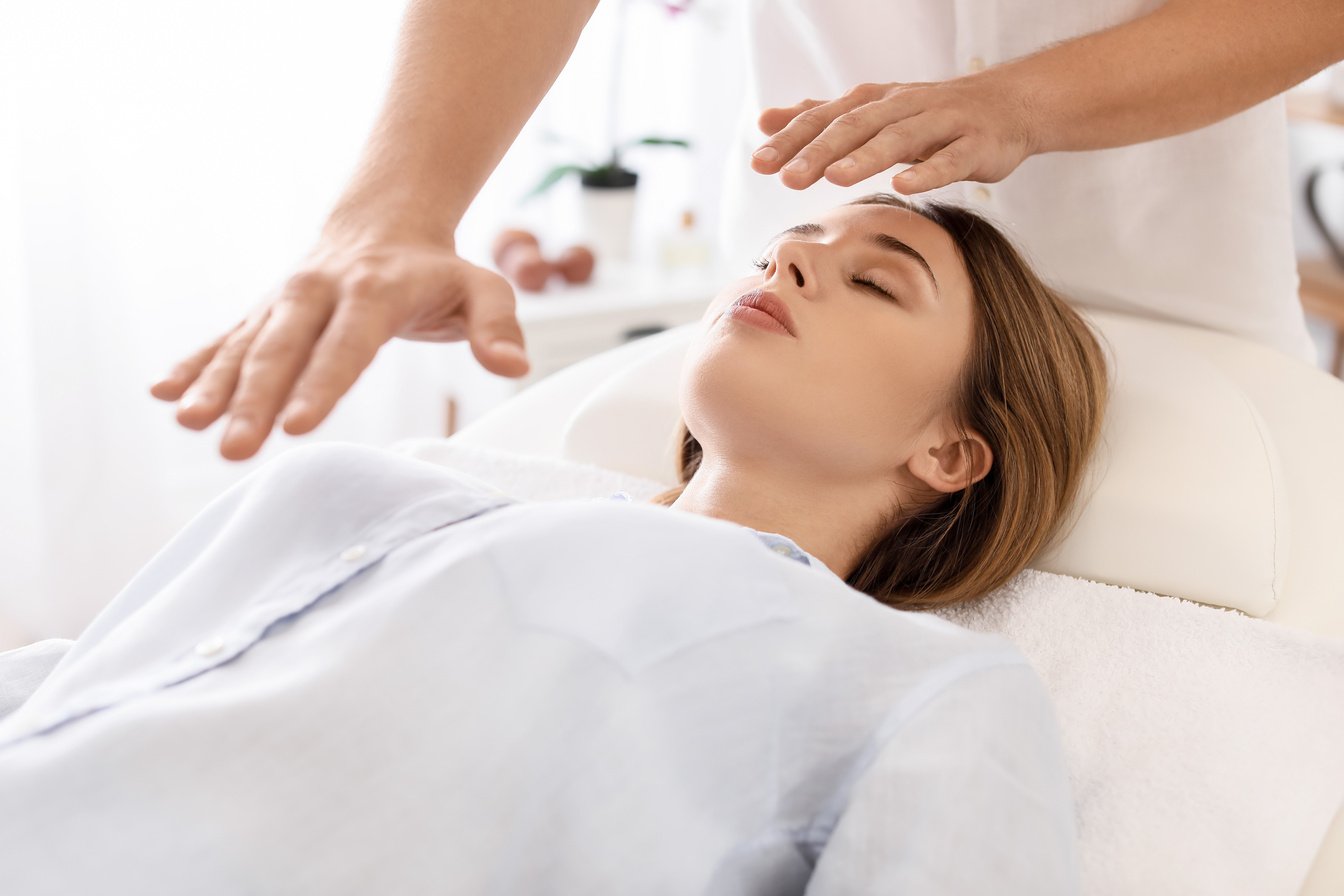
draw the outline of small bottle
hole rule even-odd
[[[1336,64],[1329,69],[1326,91],[1328,102],[1338,110],[1344,110],[1344,62]]]
[[[660,248],[660,261],[663,268],[668,271],[698,270],[708,267],[712,258],[712,251],[710,246],[697,231],[694,211],[687,209],[681,213],[680,227],[663,238]]]

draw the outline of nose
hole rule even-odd
[[[815,282],[815,259],[811,256],[816,244],[801,240],[785,239],[777,243],[773,258],[765,273],[768,278],[777,278],[789,281],[800,290],[810,289]]]

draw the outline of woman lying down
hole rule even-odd
[[[609,499],[521,503],[455,472],[383,450],[326,444],[295,449],[263,466],[201,511],[98,616],[30,697],[0,723],[0,858],[6,893],[903,894],[1055,894],[1077,890],[1072,803],[1052,708],[1036,675],[1006,639],[964,630],[920,610],[985,594],[1020,570],[1065,520],[1098,429],[1106,393],[1104,361],[1092,333],[990,226],[968,211],[874,195],[790,229],[767,246],[756,274],[728,285],[710,306],[681,378],[684,485],[648,503]]]

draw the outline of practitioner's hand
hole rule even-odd
[[[891,178],[893,189],[909,195],[961,181],[997,182],[1006,176],[1035,151],[1036,141],[1029,102],[993,71],[943,82],[920,83],[861,84],[834,101],[806,99],[790,107],[764,109],[757,122],[762,132],[771,136],[753,156],[752,168],[763,175],[779,172],[791,160],[804,163],[799,170],[783,170],[781,180],[788,188],[804,189],[823,177],[839,186],[849,186],[901,163],[913,166]],[[769,160],[759,155],[768,148],[778,153]]]
[[[476,360],[493,373],[517,378],[528,370],[512,287],[498,274],[461,260],[449,244],[419,236],[371,239],[325,235],[292,276],[239,323],[205,347],[180,361],[168,376],[151,387],[152,396],[167,401],[180,400],[176,420],[190,429],[203,430],[227,411],[231,419],[219,447],[225,459],[242,460],[252,456],[269,435],[279,414],[285,432],[295,436],[315,429],[373,359],[380,347],[392,337],[424,341],[468,340]]]

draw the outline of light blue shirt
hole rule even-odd
[[[1009,642],[926,615],[894,611],[855,591],[785,537],[654,505],[619,500],[520,502],[456,472],[378,449],[326,444],[297,448],[264,465],[210,504],[139,572],[53,666],[49,643],[0,655],[0,681],[41,681],[30,693],[0,692],[0,761],[0,856],[6,893],[285,893],[1052,894],[1078,891],[1073,812],[1054,714],[1038,678]]]

